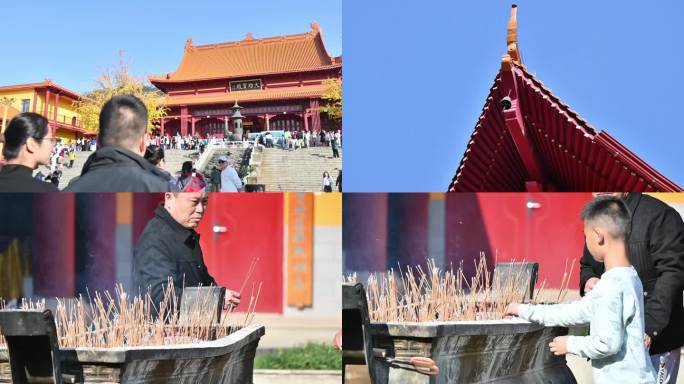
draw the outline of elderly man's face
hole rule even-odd
[[[192,229],[197,227],[203,217],[208,204],[208,194],[205,192],[190,192],[182,193],[165,193],[165,207],[171,216],[180,224],[186,228]]]

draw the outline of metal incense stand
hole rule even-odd
[[[76,382],[75,375],[62,374],[61,369],[62,360],[58,343],[53,315],[50,310],[2,310],[0,314],[0,331],[6,340],[11,372],[12,382],[18,384],[47,383],[59,384]]]
[[[360,353],[365,359],[371,380],[375,384],[382,384],[399,382],[407,384],[475,383],[484,382],[503,384],[533,383],[544,384],[575,384],[576,380],[566,363],[565,356],[555,356],[548,352],[547,345],[554,337],[567,334],[567,327],[547,327],[521,320],[441,321],[420,323],[370,322],[366,294],[362,284],[343,284],[343,369],[346,364],[358,363]],[[538,269],[538,263],[501,263],[496,266],[494,275],[504,283],[506,279],[518,276],[520,271],[529,271],[530,285],[524,296],[532,298]]]
[[[0,310],[0,332],[6,340],[12,382],[19,384],[50,383],[57,384],[83,382],[82,374],[78,375],[62,373],[62,366],[69,354],[73,355],[73,350],[60,351],[53,314],[50,310]],[[203,302],[207,301],[210,310],[216,313],[215,321],[211,325],[211,340],[216,340],[216,327],[220,322],[226,288],[210,286],[211,287],[189,287],[184,289],[182,293],[179,316],[181,324],[190,324],[192,319],[192,308],[201,305],[206,308]]]

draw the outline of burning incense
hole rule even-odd
[[[369,275],[367,287],[367,297],[370,319],[375,322],[416,322],[439,321],[465,321],[495,319],[502,319],[507,303],[524,301],[529,294],[530,280],[530,273],[522,263],[515,267],[503,278],[499,275],[492,276],[483,253],[481,253],[479,259],[475,260],[475,272],[470,281],[465,276],[462,262],[455,272],[452,267],[445,271],[440,270],[433,260],[428,260],[425,271],[422,266],[399,268],[398,276],[392,269],[379,277],[375,274]],[[574,259],[570,264],[566,263],[560,289],[556,298],[556,302],[561,302],[567,293],[574,263]],[[537,291],[532,302],[539,302],[546,284],[545,279],[541,284],[537,284]],[[356,277],[351,275],[344,280],[350,281]]]
[[[244,320],[238,323],[230,321],[232,310],[225,311],[219,323],[216,317],[215,296],[208,289],[189,306],[188,313],[181,316],[178,310],[178,300],[174,292],[173,282],[170,278],[164,290],[163,300],[155,308],[149,291],[144,295],[130,296],[124,290],[122,285],[117,285],[114,294],[95,292],[93,296],[88,291],[88,302],[81,296],[74,299],[57,299],[57,307],[54,315],[57,334],[60,347],[65,348],[83,347],[90,348],[111,348],[115,347],[164,345],[199,342],[223,337],[251,324],[262,286],[260,282],[255,294],[253,290]],[[19,308],[26,310],[45,310],[45,301],[34,302],[23,300]],[[0,309],[4,309],[4,301],[0,301]],[[4,344],[4,339],[0,336],[0,344]]]

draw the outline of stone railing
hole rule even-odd
[[[263,156],[264,146],[257,143],[255,143],[250,154],[249,165],[252,170],[249,173],[245,178],[245,184],[258,184],[258,179],[260,172],[260,168]]]

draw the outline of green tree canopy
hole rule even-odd
[[[320,97],[327,102],[321,109],[328,117],[330,119],[338,123],[340,123],[342,119],[342,82],[338,79],[328,79],[323,83],[328,86],[327,92]]]

